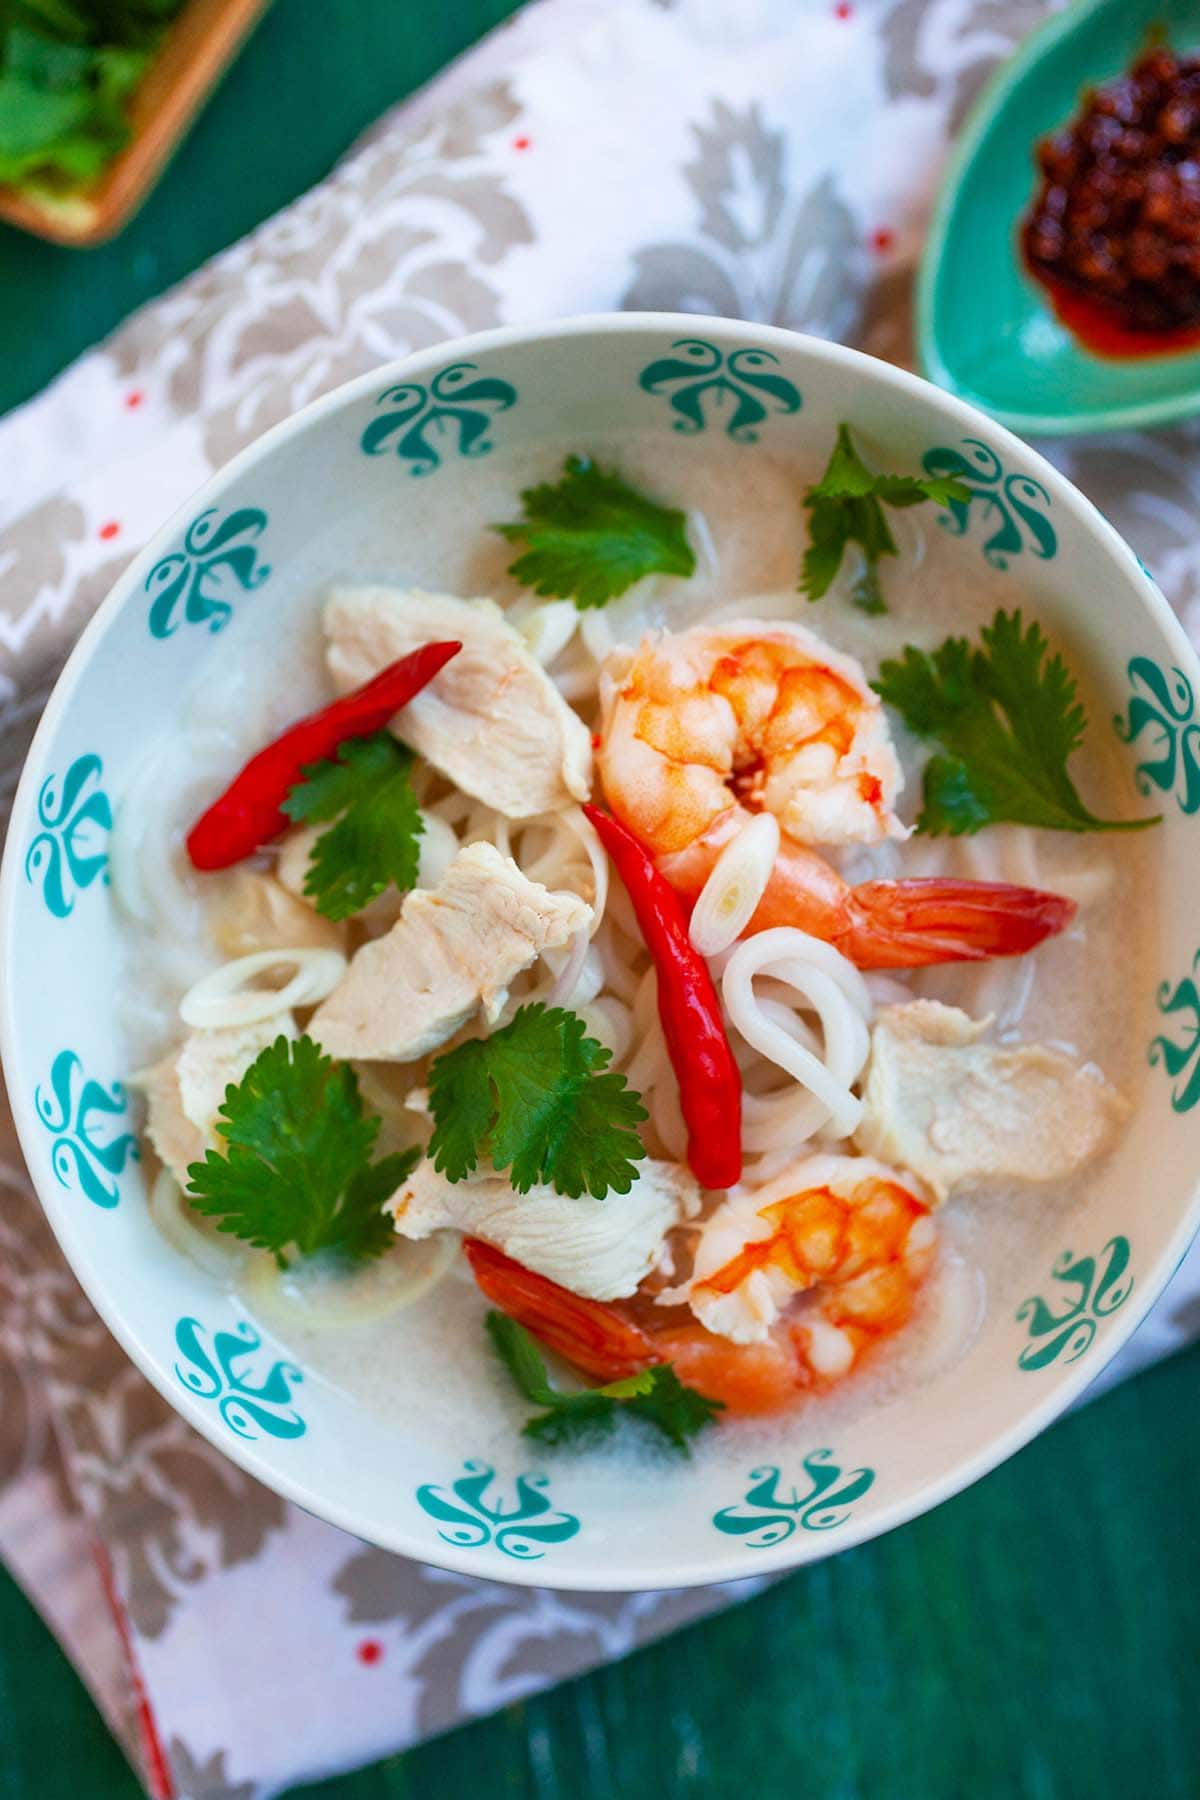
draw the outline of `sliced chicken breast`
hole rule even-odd
[[[147,1134],[158,1156],[183,1188],[187,1188],[187,1165],[202,1159],[207,1149],[220,1143],[213,1128],[228,1086],[238,1084],[260,1052],[282,1035],[294,1038],[297,1032],[291,1014],[284,1013],[251,1025],[194,1031],[180,1045],[134,1079],[147,1098]]]
[[[328,667],[339,693],[354,689],[396,659],[431,641],[458,639],[462,649],[395,720],[397,734],[458,787],[511,818],[525,818],[588,798],[591,776],[591,747],[589,733],[494,602],[411,590],[348,587],[334,589],[324,611]]]
[[[1065,1053],[1040,1045],[1001,1046],[980,1041],[990,1026],[939,1002],[921,1000],[882,1008],[874,1025],[864,1093],[864,1114],[854,1138],[860,1149],[918,1175],[939,1203],[960,1187],[1000,1179],[1041,1182],[1067,1178],[1103,1148],[1129,1107],[1095,1067],[1081,1064]]]
[[[696,1215],[700,1204],[697,1184],[686,1169],[671,1163],[649,1160],[642,1163],[629,1194],[610,1193],[605,1199],[567,1198],[540,1184],[523,1194],[515,1192],[506,1177],[489,1169],[453,1185],[426,1159],[386,1205],[393,1215],[398,1235],[417,1240],[448,1227],[485,1240],[528,1268],[583,1296],[607,1301],[631,1295],[657,1263],[666,1234],[677,1224]]]
[[[331,1055],[340,1059],[413,1061],[445,1042],[481,1008],[489,1022],[500,1016],[511,981],[545,949],[559,947],[591,921],[592,909],[575,894],[551,891],[524,876],[516,864],[487,843],[474,843],[460,852],[437,888],[409,893],[398,921],[385,936],[359,948],[341,982],[314,1014],[307,1031]]]

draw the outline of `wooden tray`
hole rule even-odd
[[[79,247],[97,244],[114,235],[143,201],[190,122],[270,0],[189,0],[171,28],[132,98],[130,109],[131,137],[94,186],[64,195],[30,194],[0,186],[0,219],[57,243]]]

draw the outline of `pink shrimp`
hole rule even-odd
[[[893,809],[902,781],[881,705],[854,659],[836,652],[803,627],[746,622],[645,639],[636,654],[614,653],[601,677],[602,717],[595,758],[607,801],[615,816],[639,838],[677,891],[691,900],[699,894],[721,852],[753,812],[766,809],[778,818],[782,840],[770,881],[747,929],[753,932],[788,923],[830,942],[861,968],[905,967],[1024,953],[1069,924],[1076,910],[1071,900],[1033,888],[947,878],[872,881],[852,888],[812,846],[869,843],[906,835]]]
[[[910,1315],[914,1295],[932,1260],[935,1236],[926,1204],[867,1159],[823,1158],[829,1164],[860,1165],[857,1179],[834,1170],[833,1183],[791,1192],[744,1221],[749,1234],[727,1260],[690,1284],[692,1310],[741,1333],[742,1342],[697,1320],[645,1324],[628,1303],[607,1303],[584,1298],[524,1267],[479,1239],[467,1239],[464,1246],[477,1282],[489,1299],[575,1368],[602,1382],[622,1379],[654,1364],[670,1362],[681,1380],[736,1414],[767,1414],[795,1404],[803,1393],[843,1378],[871,1346],[900,1330]],[[774,1305],[810,1288],[818,1290],[804,1310],[790,1318]],[[761,1317],[765,1297],[769,1323]],[[717,1226],[726,1207],[709,1224]]]

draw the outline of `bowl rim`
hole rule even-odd
[[[1038,59],[1075,31],[1089,16],[1115,6],[1118,0],[1077,0],[1043,22],[1000,64],[972,104],[941,177],[916,275],[914,315],[916,351],[921,370],[929,381],[1014,433],[1025,432],[1038,436],[1086,437],[1177,422],[1200,413],[1200,365],[1194,381],[1179,392],[1143,400],[1130,400],[1088,410],[1047,411],[1031,407],[994,407],[963,384],[943,356],[936,322],[938,286],[963,181],[998,114]]]
[[[1168,1243],[1085,1363],[1063,1377],[1009,1427],[912,1494],[841,1525],[832,1544],[812,1538],[756,1553],[752,1566],[734,1547],[695,1566],[657,1571],[623,1568],[616,1559],[601,1569],[504,1560],[489,1546],[460,1551],[440,1538],[428,1540],[373,1517],[366,1508],[326,1500],[314,1485],[265,1460],[248,1441],[233,1437],[195,1398],[171,1380],[167,1363],[141,1334],[134,1311],[110,1289],[94,1267],[81,1215],[68,1194],[33,1178],[42,1142],[30,1090],[23,1083],[8,1089],[13,1116],[35,1194],[66,1260],[93,1307],[131,1361],[178,1413],[217,1449],[290,1503],[367,1542],[431,1566],[512,1584],[595,1592],[632,1592],[703,1586],[786,1571],[864,1543],[936,1507],[997,1467],[1064,1413],[1102,1373],[1150,1311],[1200,1230],[1200,1176]],[[38,792],[42,755],[68,709],[96,649],[201,502],[209,503],[281,446],[362,397],[446,361],[562,338],[653,333],[709,336],[725,342],[753,337],[756,346],[796,352],[928,403],[931,387],[940,407],[969,434],[984,429],[1046,486],[1057,502],[1126,567],[1144,606],[1171,645],[1184,671],[1200,692],[1200,660],[1166,600],[1117,530],[1079,489],[1036,450],[959,395],[863,352],[781,327],[699,313],[589,313],[532,324],[510,325],[449,339],[368,371],[304,406],[258,437],[212,475],[173,512],[115,581],[65,662],[32,739],[16,790],[0,876],[0,967],[13,968],[21,857]],[[0,982],[0,1058],[6,1073],[19,1065],[14,983]]]

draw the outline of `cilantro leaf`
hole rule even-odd
[[[967,835],[998,821],[1071,831],[1134,830],[1157,822],[1156,818],[1120,821],[1098,819],[1083,803],[1067,770],[1068,759],[1084,739],[1086,719],[1075,681],[1060,653],[1052,653],[1036,620],[1024,627],[1021,613],[999,610],[981,634],[981,646],[973,648],[965,638],[950,638],[930,654],[908,645],[899,660],[884,661],[875,688],[915,735],[934,740],[939,747],[924,769],[924,804],[916,829],[930,835]]]
[[[841,423],[828,465],[820,481],[805,492],[804,503],[809,510],[809,545],[805,553],[800,589],[812,602],[822,597],[833,583],[848,544],[857,543],[865,556],[865,568],[852,587],[853,602],[869,614],[886,612],[877,568],[881,558],[898,552],[882,505],[903,508],[929,500],[945,505],[970,499],[969,489],[953,478],[874,474],[866,467],[854,446],[848,425]]]
[[[694,574],[695,556],[687,541],[685,513],[659,505],[586,456],[568,455],[560,482],[539,484],[522,492],[523,520],[492,527],[509,540],[528,546],[507,572],[540,595],[573,598],[578,609],[601,606],[653,571],[684,577]]]
[[[219,1221],[218,1229],[274,1253],[281,1267],[286,1265],[285,1251],[293,1246],[302,1256],[330,1248],[360,1260],[378,1255],[393,1241],[392,1223],[381,1210],[384,1201],[405,1180],[419,1158],[419,1152],[389,1155],[372,1164],[370,1159],[381,1121],[365,1115],[354,1070],[329,1058],[307,1036],[292,1041],[282,1035],[258,1055],[238,1084],[228,1086],[216,1125],[226,1150],[209,1149],[203,1161],[189,1165],[187,1199],[196,1210]]]
[[[500,1171],[511,1166],[511,1185],[525,1193],[536,1183],[548,1182],[568,1197],[629,1192],[636,1175],[635,1162],[646,1154],[635,1127],[648,1116],[622,1075],[607,1070],[610,1051],[586,1035],[584,1021],[572,1012],[532,1003],[521,1008],[509,1024],[488,1038],[471,1040],[435,1058],[429,1070],[429,1101],[435,1124],[429,1147],[436,1168],[454,1183],[470,1175],[483,1155]]]
[[[179,10],[183,0],[169,0],[141,7],[108,0],[106,4],[75,5],[68,0],[5,0],[0,6],[0,183],[61,191],[92,183],[131,136],[127,103],[140,81],[170,17]]]
[[[532,1335],[508,1315],[492,1309],[484,1321],[494,1349],[524,1396],[537,1406],[548,1409],[527,1420],[522,1434],[547,1445],[561,1446],[608,1433],[621,1413],[643,1420],[686,1454],[690,1438],[711,1423],[722,1406],[680,1383],[671,1364],[656,1364],[634,1375],[602,1386],[566,1394],[551,1386],[545,1363]]]
[[[314,823],[338,820],[316,840],[303,888],[323,915],[337,921],[351,916],[392,885],[405,892],[416,883],[423,822],[410,779],[413,753],[386,731],[343,742],[335,758],[308,765],[282,805],[292,821]]]

